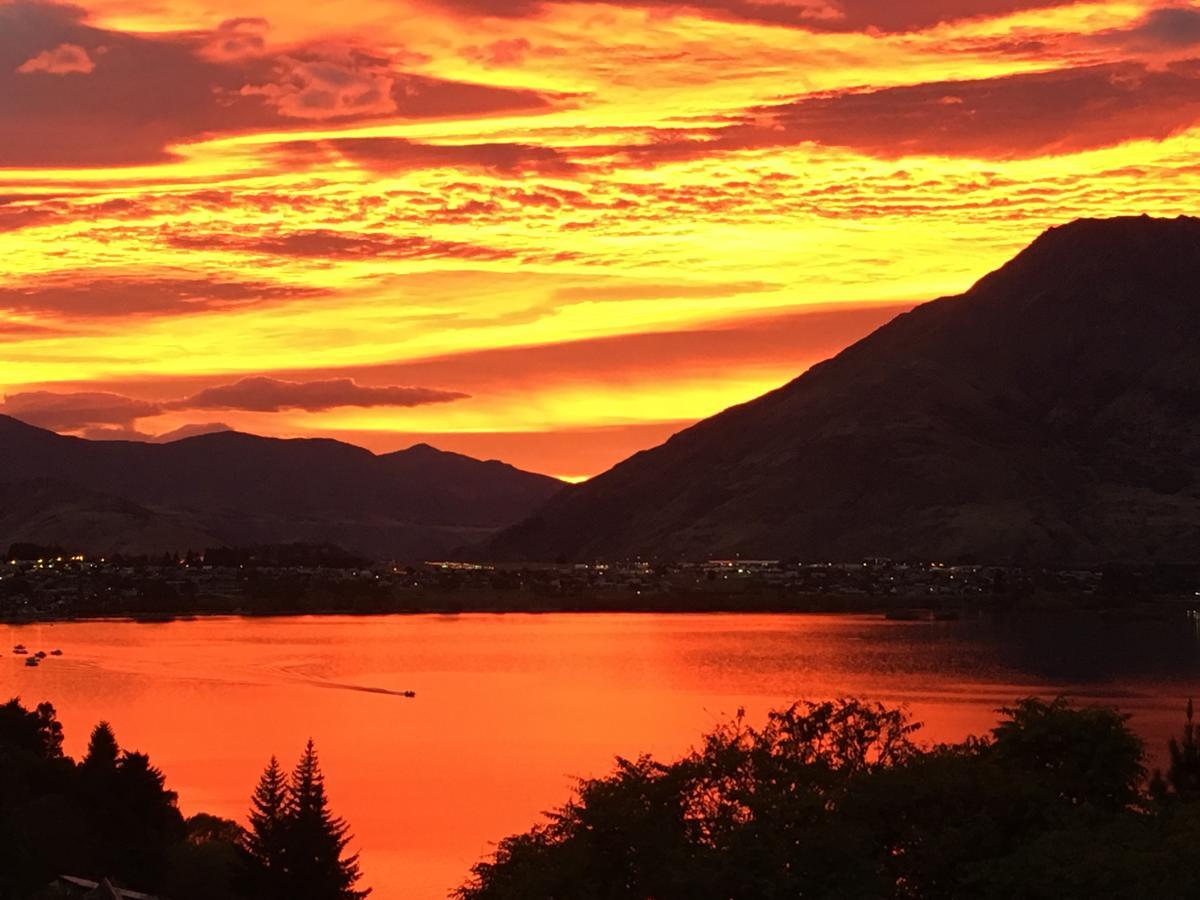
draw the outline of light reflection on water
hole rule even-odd
[[[443,898],[496,838],[530,826],[540,812],[565,800],[573,777],[605,772],[614,755],[677,754],[692,745],[703,730],[744,706],[752,716],[792,700],[850,694],[908,704],[928,740],[954,740],[991,727],[996,708],[1024,695],[1066,692],[1082,700],[1121,705],[1155,754],[1181,722],[1183,705],[1200,687],[1200,641],[1192,624],[1181,622],[1110,623],[1088,616],[995,622],[909,623],[854,616],[565,614],[251,619],[227,618],[144,625],[118,621],[0,626],[0,694],[54,702],[66,726],[68,751],[79,756],[94,722],[111,720],[123,745],[149,752],[188,812],[203,810],[240,819],[260,769],[272,752],[290,762],[310,734],[318,742],[336,810],[353,824],[365,873],[379,900]],[[19,641],[33,650],[61,648],[65,654],[31,670],[8,651]]]

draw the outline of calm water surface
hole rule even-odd
[[[1107,623],[1082,617],[1001,623],[897,623],[869,617],[760,615],[510,615],[215,619],[153,624],[106,622],[0,626],[0,694],[54,702],[66,727],[69,753],[81,755],[91,726],[102,717],[112,722],[124,747],[143,750],[164,770],[186,813],[203,810],[243,820],[250,793],[267,758],[276,753],[290,766],[310,734],[318,743],[335,810],[352,823],[364,871],[379,900],[444,898],[498,837],[528,828],[542,811],[566,799],[574,777],[605,773],[614,755],[677,754],[741,705],[753,716],[795,699],[852,694],[908,704],[930,740],[955,740],[993,725],[995,708],[1023,695],[1068,692],[1081,700],[1121,705],[1154,751],[1181,722],[1184,700],[1200,691],[1200,637],[1185,623]],[[8,651],[19,641],[34,650],[61,648],[65,654],[30,670]]]

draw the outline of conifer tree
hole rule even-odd
[[[357,855],[343,856],[351,838],[347,823],[331,813],[314,743],[310,738],[291,778],[289,794],[290,802],[287,831],[287,860],[289,896],[293,900],[360,900],[370,894],[370,890],[356,890],[355,886],[361,877]]]
[[[276,757],[272,756],[260,779],[251,799],[250,828],[245,837],[244,846],[248,859],[248,880],[254,896],[269,900],[287,897],[287,834],[292,812],[287,778]]]
[[[1150,785],[1151,793],[1161,800],[1172,799],[1190,803],[1200,800],[1200,741],[1194,717],[1193,701],[1188,699],[1185,724],[1182,739],[1171,737],[1168,746],[1170,765],[1165,775],[1156,769]]]
[[[104,772],[110,772],[116,769],[120,751],[114,732],[108,722],[101,721],[94,729],[90,737],[87,751],[82,763],[84,769]]]

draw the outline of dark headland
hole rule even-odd
[[[1016,564],[1199,561],[1200,542],[1200,218],[1082,220],[1047,231],[1023,252],[963,294],[921,305],[775,391],[709,418],[581,485],[563,490],[531,517],[475,551],[478,558],[527,560],[771,558],[848,561],[869,557],[936,560],[969,558]]]

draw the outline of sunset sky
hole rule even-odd
[[[573,479],[594,474],[695,420],[781,384],[916,302],[963,290],[1051,225],[1085,215],[1195,213],[1200,192],[1200,6],[1179,3],[1034,0],[617,0],[609,3],[472,0],[363,0],[334,3],[228,0],[94,0],[81,6],[21,0],[0,4],[0,394],[0,411],[51,429],[92,437],[152,439],[224,425],[265,435],[334,437],[384,452],[420,441]]]

